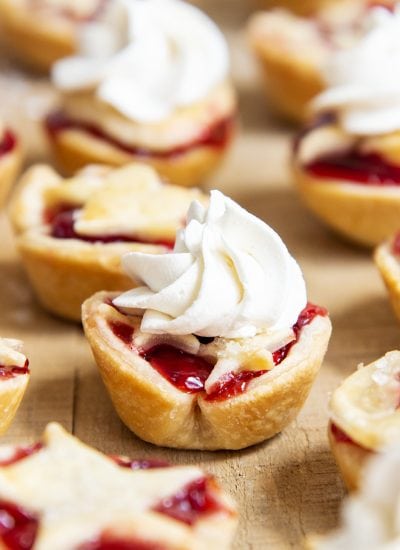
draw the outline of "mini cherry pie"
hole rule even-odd
[[[307,396],[325,353],[331,329],[326,309],[308,304],[291,330],[277,332],[272,335],[260,334],[252,338],[233,339],[200,337],[194,335],[145,334],[140,329],[142,316],[126,315],[112,304],[117,295],[104,292],[95,295],[84,304],[82,322],[102,377],[117,411],[123,422],[142,439],[163,446],[198,449],[240,449],[257,443],[271,437],[282,430],[297,415]]]
[[[13,184],[21,165],[21,150],[17,139],[13,132],[2,125],[0,120],[0,208],[4,203]]]
[[[237,521],[234,503],[220,488],[215,479],[203,473],[200,468],[192,466],[173,467],[156,460],[133,460],[117,456],[109,457],[85,445],[56,423],[48,425],[39,443],[23,447],[4,447],[0,449],[0,539],[2,547],[14,550],[46,549],[69,550],[179,550],[230,548]]]
[[[80,27],[85,24],[102,18],[114,0],[18,0],[0,0],[0,26],[2,33],[2,38],[6,41],[7,49],[24,63],[42,71],[48,71],[54,62],[75,52],[77,45],[77,35]]]
[[[122,271],[120,261],[122,254],[131,251],[165,252],[173,248],[176,229],[184,224],[188,205],[195,199],[206,202],[206,196],[196,189],[188,190],[181,187],[163,183],[152,169],[146,166],[134,164],[118,169],[101,166],[88,166],[71,179],[65,180],[47,166],[34,166],[24,175],[11,204],[11,221],[18,236],[17,244],[30,280],[42,305],[51,312],[71,320],[80,320],[80,310],[82,302],[98,290],[131,288],[132,282]]]
[[[22,342],[12,339],[0,338],[0,434],[4,433],[8,428],[12,421],[22,400],[30,378],[29,361],[22,352]]]
[[[332,450],[347,486],[352,489],[359,486],[365,464],[374,454],[382,452],[387,447],[400,444],[400,351],[392,351],[376,361],[366,366],[362,366],[342,383],[332,396],[330,405],[331,415],[331,422],[329,428],[329,438]]]

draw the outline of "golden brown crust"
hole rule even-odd
[[[8,51],[24,63],[39,71],[48,71],[53,63],[59,59],[74,54],[76,47],[75,28],[74,22],[62,21],[58,18],[51,18],[50,22],[48,17],[38,16],[25,6],[9,0],[0,0],[0,25],[2,32],[2,38],[6,44]]]
[[[56,163],[65,174],[72,174],[88,164],[99,163],[105,163],[112,166],[120,166],[133,162],[145,162],[154,168],[167,180],[176,184],[190,187],[202,183],[205,179],[221,162],[226,152],[226,147],[198,147],[174,157],[164,159],[158,158],[144,157],[127,153],[113,145],[105,142],[79,130],[65,130],[52,137],[51,144]]]
[[[0,392],[0,435],[6,432],[14,418],[20,405],[28,384],[30,375],[28,374],[22,374],[1,383]]]
[[[346,486],[350,491],[355,490],[359,487],[363,469],[365,464],[374,453],[354,443],[349,442],[339,441],[332,433],[329,425],[328,432],[328,436],[331,449]]]
[[[273,0],[263,0],[260,3],[264,4],[267,7],[283,7],[292,11],[300,15],[309,15],[313,14],[321,9],[338,2],[338,0]]]
[[[12,151],[1,157],[0,158],[0,206],[1,208],[4,204],[11,188],[20,170],[22,162],[22,152],[20,146],[17,144]]]
[[[294,169],[294,182],[304,201],[315,214],[330,227],[347,238],[359,244],[367,246],[375,246],[391,235],[399,228],[400,210],[400,189],[396,186],[379,186],[358,184],[349,182],[342,182],[327,178],[321,179],[311,176],[300,166],[296,165]]]
[[[159,445],[180,448],[203,449],[241,449],[260,442],[275,435],[296,417],[306,398],[324,357],[331,331],[330,320],[326,317],[318,317],[309,325],[303,329],[299,340],[285,360],[267,374],[252,381],[248,389],[242,394],[226,400],[209,402],[202,397],[186,394],[177,389],[161,376],[145,361],[121,343],[108,328],[102,308],[109,293],[99,293],[84,303],[82,317],[83,325],[104,382],[116,409],[123,422],[142,439]]]
[[[391,251],[391,242],[385,242],[376,249],[374,255],[374,260],[379,270],[388,291],[391,304],[398,319],[400,320],[400,265],[399,261]]]

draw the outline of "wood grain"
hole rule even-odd
[[[313,531],[324,532],[335,526],[339,504],[345,492],[328,448],[326,434],[328,396],[337,384],[361,362],[367,362],[398,346],[400,333],[389,306],[384,289],[368,252],[351,247],[331,234],[306,211],[291,188],[288,167],[292,131],[277,121],[266,105],[241,29],[251,9],[245,0],[211,1],[201,3],[225,27],[233,50],[233,72],[240,94],[242,132],[224,166],[208,185],[217,187],[277,229],[302,266],[308,285],[310,299],[330,308],[334,329],[330,348],[322,370],[304,409],[295,423],[271,441],[241,452],[180,452],[156,448],[135,438],[119,421],[104,389],[80,327],[57,320],[43,312],[36,303],[15,251],[10,229],[4,215],[0,219],[0,335],[24,339],[32,368],[32,380],[22,406],[12,427],[2,441],[9,442],[32,440],[39,436],[47,422],[56,420],[87,442],[106,452],[140,456],[156,456],[181,464],[192,463],[201,464],[217,476],[238,501],[241,517],[235,548],[256,550],[300,548],[304,535]],[[30,160],[46,154],[36,121],[41,111],[57,100],[45,81],[24,75],[3,61],[0,79],[0,114],[13,122],[25,137]]]

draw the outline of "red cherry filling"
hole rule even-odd
[[[146,360],[166,379],[177,388],[186,393],[197,393],[204,390],[204,385],[214,366],[201,357],[186,352],[170,345],[164,344],[160,344],[140,354]]]
[[[375,153],[362,153],[356,149],[352,149],[347,151],[332,153],[320,157],[305,166],[306,171],[311,175],[323,179],[332,179],[367,185],[372,185],[387,186],[400,185],[400,166],[395,165],[388,162],[381,156]]]
[[[123,242],[133,242],[145,244],[150,244],[164,246],[170,249],[174,248],[174,242],[167,240],[155,240],[142,238],[137,236],[115,235],[101,235],[89,236],[76,233],[74,227],[75,217],[79,209],[73,205],[60,205],[46,210],[43,215],[43,221],[50,226],[50,234],[53,238],[60,239],[77,239],[85,242],[94,243],[101,243],[105,244]]]
[[[336,441],[336,442],[341,443],[352,445],[360,448],[366,451],[373,452],[365,447],[356,442],[345,432],[335,424],[332,422],[330,422],[330,430],[332,435]]]
[[[7,501],[0,501],[0,540],[8,550],[29,550],[33,547],[39,526],[38,518],[37,517],[21,507]]]
[[[160,468],[164,468],[171,467],[169,463],[165,461],[153,459],[131,459],[127,457],[119,456],[109,456],[119,466],[133,470],[143,470]]]
[[[37,443],[27,446],[16,447],[13,454],[7,459],[0,460],[0,467],[4,467],[12,465],[38,452],[43,448],[43,444],[41,442],[37,442]]]
[[[46,129],[51,139],[57,139],[58,135],[64,131],[69,130],[79,130],[95,138],[103,141],[129,154],[145,158],[171,159],[179,156],[199,147],[224,148],[228,143],[232,135],[235,122],[234,116],[224,118],[207,128],[194,140],[166,151],[159,151],[139,146],[130,146],[105,133],[102,129],[94,125],[87,123],[73,120],[69,118],[61,112],[57,112],[49,115],[45,121]]]
[[[10,365],[0,365],[0,379],[8,379],[13,378],[20,375],[27,374],[30,372],[29,367],[29,362],[27,359],[25,363],[22,367]]]
[[[80,546],[78,550],[169,550],[162,543],[146,541],[135,539],[127,539],[117,538],[111,534],[104,533],[100,538]]]
[[[173,496],[162,499],[152,510],[164,514],[189,525],[194,525],[198,519],[205,515],[227,510],[215,499],[212,490],[214,483],[213,478],[207,477],[203,477],[188,484]]]
[[[10,131],[6,130],[3,135],[2,139],[0,142],[0,158],[11,152],[16,146],[17,142],[15,135]]]
[[[207,395],[206,400],[209,401],[214,401],[227,399],[244,393],[251,381],[268,372],[267,370],[262,370],[258,371],[242,371],[238,373],[231,372],[222,377],[217,383],[214,389]]]
[[[118,338],[125,344],[129,346],[132,345],[132,341],[134,332],[134,328],[128,324],[118,321],[108,321],[108,324],[114,335]]]

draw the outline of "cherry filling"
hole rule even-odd
[[[23,508],[7,501],[1,500],[0,503],[0,540],[8,550],[29,550],[33,547],[39,526],[38,518]]]
[[[154,511],[161,513],[187,524],[192,525],[204,515],[226,510],[216,499],[212,492],[214,482],[213,478],[207,477],[203,477],[188,484],[173,496],[162,499],[157,505],[153,507]]]
[[[57,112],[49,115],[45,121],[45,127],[51,139],[57,139],[58,135],[64,131],[69,130],[77,130],[82,131],[97,139],[104,141],[113,146],[129,154],[145,158],[170,159],[179,156],[199,147],[209,147],[218,149],[223,148],[227,145],[232,135],[236,117],[232,116],[219,120],[214,124],[207,128],[194,140],[166,151],[159,151],[144,147],[138,146],[130,146],[105,133],[101,128],[91,124],[74,120],[69,118],[61,112]]]
[[[134,242],[144,244],[149,244],[163,246],[172,249],[175,243],[173,241],[160,239],[159,240],[149,239],[148,240],[137,236],[115,235],[84,235],[76,233],[74,229],[75,217],[80,208],[70,205],[64,205],[62,204],[45,211],[43,215],[43,219],[44,223],[50,226],[50,234],[53,238],[60,239],[76,239],[90,243],[101,243],[105,244],[127,242]]]
[[[4,133],[0,142],[0,158],[11,152],[16,146],[17,142],[15,135],[10,131],[6,130]]]
[[[156,542],[145,541],[136,539],[127,539],[117,538],[111,534],[104,533],[97,539],[85,544],[81,545],[78,550],[168,550],[164,545]]]
[[[386,161],[381,155],[374,153],[362,153],[355,148],[344,152],[331,153],[320,157],[305,166],[306,171],[312,176],[324,179],[332,179],[348,181],[360,184],[386,186],[400,185],[400,166],[395,165]]]
[[[197,393],[203,391],[205,383],[211,372],[214,366],[201,357],[189,353],[167,344],[160,344],[140,354],[146,360],[165,378],[172,384],[180,390],[186,393]]]
[[[4,459],[0,459],[0,467],[6,467],[14,464],[38,452],[43,448],[43,445],[40,441],[31,445],[27,446],[16,447],[12,455],[8,458]]]
[[[375,452],[363,446],[356,442],[345,432],[335,424],[332,422],[330,422],[330,430],[332,435],[336,441],[336,442],[351,445],[368,452]]]
[[[108,321],[108,324],[114,335],[122,341],[125,345],[131,346],[134,332],[134,328],[126,323],[118,321]]]
[[[20,367],[21,366],[7,365],[0,365],[0,379],[8,379],[13,378],[20,375],[27,374],[30,372],[29,367],[29,362],[30,361],[26,360],[24,366]]]
[[[160,468],[164,468],[171,467],[169,463],[165,461],[153,459],[131,459],[127,457],[119,456],[109,456],[119,466],[133,470],[144,470]]]

